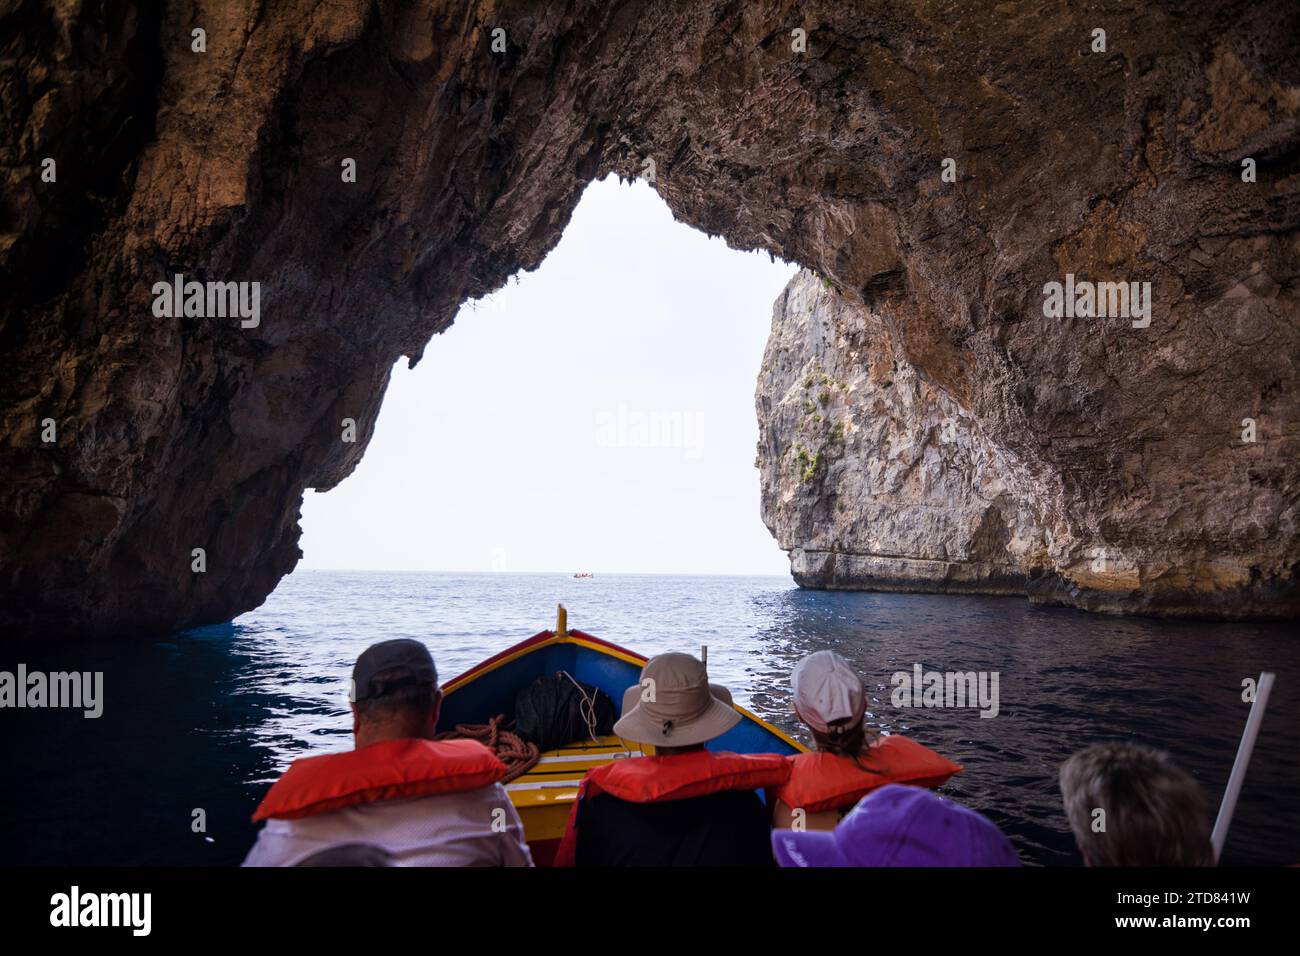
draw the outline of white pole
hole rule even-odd
[[[1220,859],[1228,831],[1235,809],[1275,677],[1274,673],[1262,672],[1257,686],[1256,692],[1212,834],[1212,841],[1215,864]]]

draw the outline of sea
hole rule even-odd
[[[867,722],[879,732],[907,734],[965,767],[940,792],[989,816],[1010,838],[1026,865],[1078,866],[1081,862],[1062,810],[1057,769],[1072,752],[1094,741],[1131,740],[1164,749],[1197,778],[1218,806],[1249,710],[1242,683],[1267,670],[1278,675],[1224,853],[1224,864],[1266,866],[1300,864],[1300,638],[1292,624],[1217,623],[1106,616],[1031,604],[1020,598],[801,590],[784,577],[355,572],[299,570],[285,579],[261,607],[230,622],[153,640],[84,643],[58,640],[5,641],[0,669],[103,671],[103,715],[92,720],[69,710],[7,710],[3,719],[7,774],[0,800],[0,865],[235,866],[256,837],[250,815],[271,782],[297,757],[351,747],[351,724],[346,697],[351,666],[362,649],[377,641],[407,636],[425,641],[444,680],[555,623],[556,605],[565,604],[570,626],[644,654],[706,649],[711,679],[728,687],[737,701],[796,736],[806,737],[791,710],[790,672],[802,655],[831,648],[855,665],[871,693]],[[984,717],[977,707],[898,707],[893,699],[895,673],[913,674],[917,665],[926,671],[998,674],[997,716]]]

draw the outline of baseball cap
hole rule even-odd
[[[366,649],[358,658],[352,672],[352,686],[348,698],[353,701],[373,699],[399,688],[420,684],[437,684],[437,675],[432,657],[423,643],[413,639],[394,639],[374,644]],[[406,668],[410,675],[395,680],[374,681],[375,674],[394,668]]]
[[[867,794],[832,831],[773,830],[771,838],[776,859],[782,867],[924,867],[963,866],[967,867],[1020,866],[1019,858],[1009,841],[991,821],[975,811],[945,799],[924,788],[890,783]]]
[[[817,732],[828,733],[832,723],[845,720],[860,720],[865,713],[866,701],[862,681],[844,658],[830,650],[822,650],[809,655],[802,659],[794,669],[792,679],[795,706],[800,717]]]

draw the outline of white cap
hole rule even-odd
[[[803,658],[793,671],[792,680],[795,706],[800,717],[813,729],[822,733],[828,732],[832,723],[847,720],[861,720],[866,710],[865,691],[861,680],[844,658],[829,650],[822,650]]]

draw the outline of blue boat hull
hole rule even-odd
[[[445,685],[445,697],[438,729],[447,731],[457,724],[481,724],[502,713],[508,721],[515,718],[515,696],[537,678],[565,671],[580,682],[597,687],[610,696],[618,712],[625,689],[638,683],[644,657],[575,630],[559,638],[548,630],[495,656]],[[743,718],[732,730],[707,744],[710,750],[731,752],[794,754],[805,749],[790,737],[743,708],[737,707]]]

